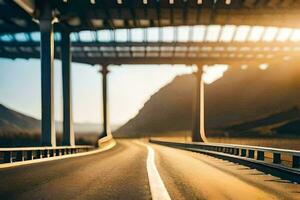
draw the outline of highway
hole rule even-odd
[[[185,151],[148,143],[136,140],[118,140],[116,146],[108,151],[86,156],[20,166],[7,169],[0,169],[0,199],[121,199],[150,199],[154,196],[152,192],[156,189],[157,194],[163,192],[157,187],[153,186],[151,180],[149,183],[149,149],[153,149],[156,168],[165,187],[167,193],[171,199],[241,199],[245,200],[268,199],[300,199],[300,185],[291,183],[247,167],[201,154]]]

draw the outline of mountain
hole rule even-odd
[[[34,118],[13,110],[1,104],[0,105],[0,133],[7,132],[13,133],[14,132],[23,132],[36,133],[40,132],[41,127],[41,123],[40,120]],[[100,133],[102,129],[102,125],[95,123],[74,123],[74,128],[75,132],[82,133]],[[62,132],[62,122],[56,122],[56,128],[57,132]],[[119,127],[117,125],[112,125],[112,130],[114,130]]]
[[[295,65],[289,65],[287,62],[285,66],[276,66],[270,67],[266,70],[261,70],[256,67],[250,67],[246,70],[232,67],[226,72],[222,78],[211,84],[205,86],[205,113],[206,129],[208,134],[212,134],[216,130],[221,130],[225,127],[233,125],[239,124],[279,112],[285,111],[295,106],[300,106],[300,68]],[[185,75],[177,76],[173,81],[162,88],[150,98],[136,116],[115,132],[115,136],[122,137],[127,137],[168,132],[183,131],[190,130],[192,126],[192,114],[195,79],[194,75]]]
[[[260,118],[255,120],[242,123],[234,125],[229,126],[223,129],[223,130],[228,131],[235,131],[235,132],[247,130],[259,127],[266,126],[278,123],[281,123],[285,121],[290,121],[296,119],[300,117],[300,110],[298,107],[294,107],[285,111],[269,115],[265,117]]]
[[[272,130],[272,131],[278,133],[276,134],[285,135],[299,135],[300,131],[300,119],[297,119],[286,123],[281,126],[277,127],[273,129]]]
[[[36,132],[40,130],[40,121],[34,118],[25,115],[8,108],[1,104],[0,105],[0,132],[5,132],[3,131],[10,132],[15,132],[19,131],[30,132]]]
[[[229,126],[222,129],[223,131],[223,135],[230,136],[268,136],[272,135],[273,136],[296,135],[300,135],[298,130],[300,130],[300,110],[297,106],[281,112],[269,115],[250,121],[234,125]]]

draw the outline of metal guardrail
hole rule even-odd
[[[114,140],[111,134],[108,135],[108,136],[101,138],[98,140],[98,147],[103,148],[101,147],[106,147],[104,146],[111,144],[109,143],[114,142]]]
[[[30,147],[4,148],[0,148],[0,164],[3,163],[9,163],[25,161],[30,160],[61,156],[66,155],[80,153],[89,151],[95,149],[95,147],[93,146],[85,146],[81,145],[83,146],[70,146],[48,147]]]
[[[238,145],[218,143],[201,143],[195,142],[187,143],[177,142],[173,142],[157,140],[149,139],[150,142],[167,146],[199,152],[215,154],[246,160],[258,164],[262,164],[265,166],[274,168],[299,175],[300,175],[300,151],[283,149],[263,147],[243,145]]]

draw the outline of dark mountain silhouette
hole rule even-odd
[[[266,116],[250,121],[239,124],[229,126],[222,129],[223,134],[222,136],[240,137],[241,136],[253,137],[260,136],[279,136],[292,135],[296,135],[300,136],[300,132],[296,133],[297,127],[295,126],[299,125],[298,129],[300,129],[299,118],[300,120],[300,110],[297,106],[292,108],[285,111],[273,114]]]
[[[205,86],[205,103],[206,128],[207,132],[212,134],[216,130],[220,130],[230,126],[254,120],[269,115],[287,110],[295,106],[300,106],[300,67],[290,65],[284,66],[276,66],[270,67],[266,70],[261,70],[255,67],[249,67],[246,71],[239,68],[231,68],[226,72],[222,78],[211,84]],[[115,136],[140,136],[148,134],[158,134],[166,132],[191,130],[192,124],[192,117],[193,99],[195,84],[195,79],[194,75],[183,75],[175,78],[173,81],[162,88],[150,98],[136,116],[115,132]]]
[[[23,114],[7,107],[1,104],[0,105],[0,133],[6,132],[13,133],[22,132],[35,133],[39,133],[41,129],[41,124],[40,120],[34,118]],[[74,128],[75,132],[82,133],[100,133],[103,127],[99,124],[93,123],[74,123]],[[56,122],[56,129],[58,132],[62,132],[62,122]],[[119,126],[117,125],[113,125],[112,128],[113,130],[117,128]]]
[[[36,119],[20,113],[8,108],[1,104],[0,105],[0,132],[16,132],[20,131],[31,132],[36,132],[40,131],[40,121]]]
[[[15,147],[36,146],[40,145],[41,128],[41,124],[40,120],[31,117],[20,113],[4,106],[0,104],[0,147]],[[101,124],[91,123],[74,123],[74,128],[76,135],[75,139],[77,145],[94,145],[98,138],[102,128]],[[62,137],[62,122],[56,122],[56,129],[57,135],[56,142],[57,140],[57,145],[61,145]],[[113,124],[112,128],[113,130],[118,126]]]
[[[284,135],[299,135],[300,131],[300,119],[296,119],[286,123],[283,125],[273,129],[271,130],[277,133],[277,134]]]
[[[269,115],[265,117],[259,118],[255,120],[250,121],[239,124],[234,125],[226,127],[222,130],[227,131],[231,131],[236,132],[248,130],[260,127],[263,127],[272,125],[280,123],[287,121],[292,121],[296,119],[300,118],[300,110],[298,107],[294,107],[285,111]]]

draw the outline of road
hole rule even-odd
[[[252,199],[300,199],[300,185],[291,183],[247,167],[204,155],[157,145],[144,143],[136,140],[119,140],[116,146],[112,149],[101,153],[85,156],[21,166],[0,170],[0,199],[104,199],[142,199],[151,199],[151,192],[153,187],[149,181],[147,167],[148,150],[147,145],[151,146],[155,153],[155,165],[167,192],[172,199],[216,199],[220,200],[225,199]]]

